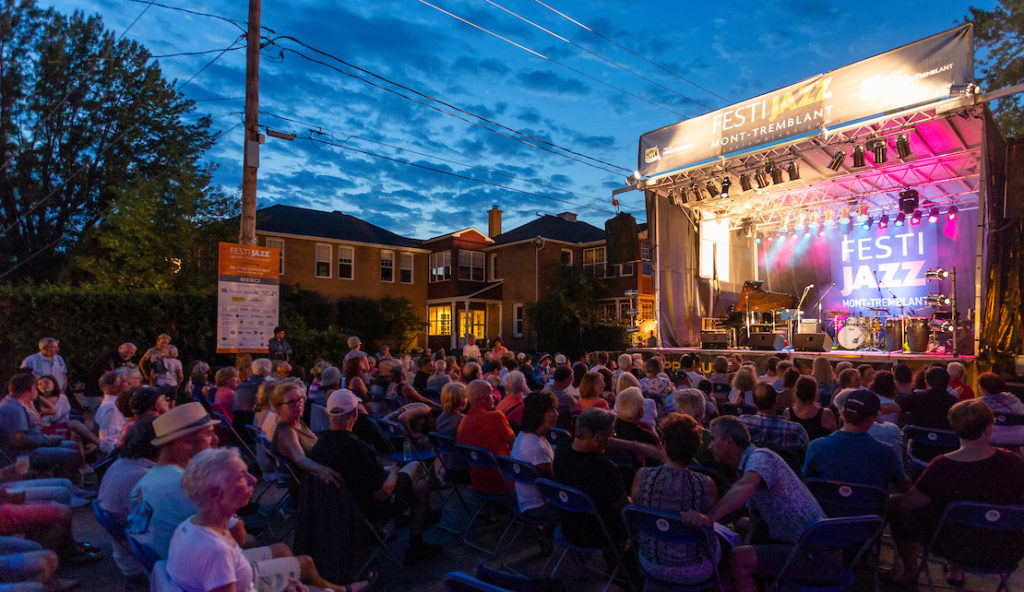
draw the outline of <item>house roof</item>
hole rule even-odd
[[[257,230],[266,232],[315,237],[345,241],[400,247],[423,248],[423,241],[404,237],[353,216],[336,211],[328,212],[279,204],[260,209],[257,213]]]
[[[499,245],[518,242],[535,238],[539,236],[548,239],[561,241],[569,243],[586,243],[603,240],[606,232],[602,229],[581,221],[570,221],[558,216],[544,215],[526,224],[494,237],[494,245]]]

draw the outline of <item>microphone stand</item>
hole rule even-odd
[[[833,281],[820,296],[816,304],[819,312],[819,324],[823,323],[822,322],[822,305],[824,297],[837,285]]]
[[[901,330],[902,335],[901,344],[901,351],[905,353],[909,352],[907,329],[907,318],[905,305],[899,303]],[[880,294],[883,287],[890,293],[894,302],[899,302],[897,295],[887,286],[881,281],[877,282]]]

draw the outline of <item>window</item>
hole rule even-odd
[[[394,282],[394,251],[386,250],[380,250],[380,281],[385,282]]]
[[[631,302],[631,300],[619,300],[619,319],[624,323],[631,323],[632,321],[631,315],[629,313]]]
[[[471,334],[482,339],[485,335],[485,310],[472,309],[467,311],[463,308],[458,309],[459,320],[460,338],[465,338],[467,335]]]
[[[414,257],[412,253],[401,253],[400,258],[401,265],[400,270],[400,282],[403,283],[409,284],[413,283],[413,275]]]
[[[331,278],[331,245],[321,244],[315,245],[315,277],[322,278]]]
[[[490,256],[490,267],[491,275],[490,273],[491,280],[495,280],[499,279],[498,272],[498,257],[496,253],[492,253]]]
[[[430,306],[428,309],[428,333],[431,335],[451,335],[451,322],[452,318],[450,306]]]
[[[459,280],[484,281],[484,256],[483,252],[473,251],[459,250]]]
[[[354,247],[338,246],[338,279],[354,279]]]
[[[452,275],[451,251],[443,251],[439,252],[431,253],[430,258],[430,282],[438,282],[450,280]]]
[[[605,247],[598,247],[590,249],[584,249],[583,254],[583,269],[585,273],[589,273],[595,277],[602,278],[606,276],[606,254]]]
[[[648,276],[652,275],[652,271],[650,251],[650,242],[645,241],[641,243],[641,273]]]
[[[285,242],[283,239],[271,238],[266,238],[266,246],[270,248],[275,248],[279,250],[279,274],[284,276],[285,270],[285,262],[284,258],[285,254]]]
[[[654,320],[653,306],[653,302],[642,302],[640,305],[640,320]]]
[[[560,256],[560,262],[563,267],[571,267],[573,264],[573,251],[569,249],[561,249]]]
[[[619,275],[623,277],[632,276],[634,273],[634,263],[632,262],[619,265]]]
[[[613,323],[618,319],[616,318],[617,306],[613,300],[612,302],[607,302],[601,303],[601,321],[608,323]]]
[[[523,337],[524,313],[524,304],[518,303],[513,305],[513,337]]]

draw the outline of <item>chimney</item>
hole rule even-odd
[[[494,204],[488,212],[488,235],[490,238],[494,238],[502,233],[502,222],[501,218],[502,214],[502,210],[499,209],[497,204]]]
[[[567,212],[561,212],[557,216],[567,221],[572,222],[577,222],[577,216],[575,213]]]

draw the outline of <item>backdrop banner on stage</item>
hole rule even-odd
[[[638,169],[643,177],[685,167],[738,151],[783,140],[829,127],[835,127],[876,115],[943,99],[949,96],[951,84],[971,82],[974,78],[971,25],[963,25],[824,74],[818,75],[759,97],[643,134],[640,139]]]

